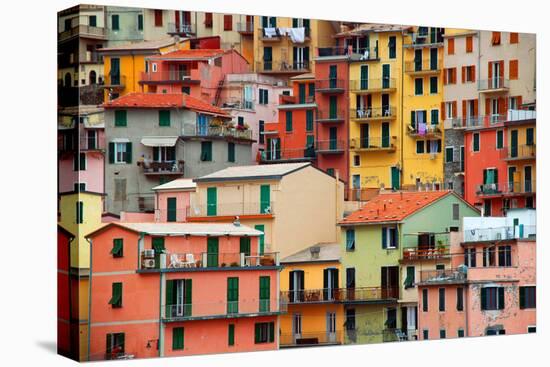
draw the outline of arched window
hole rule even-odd
[[[91,70],[89,74],[89,84],[92,85],[96,84],[96,72],[93,70]]]
[[[71,75],[68,71],[65,75],[65,87],[71,87],[72,81]]]

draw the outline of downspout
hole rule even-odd
[[[68,248],[69,252],[68,253],[68,289],[69,311],[69,319],[68,321],[70,330],[69,335],[70,335],[69,340],[69,353],[73,352],[72,339],[72,331],[71,329],[73,316],[72,318],[72,305],[71,276],[71,243],[75,238],[73,235],[73,237],[69,239]]]
[[[404,72],[404,54],[405,56],[404,47],[404,31],[402,31],[401,36],[402,41],[401,46],[401,50],[402,54],[401,59],[401,72],[400,74],[401,78],[400,99],[401,97],[400,116],[400,131],[401,145],[399,162],[401,166],[401,171],[400,189],[402,185],[404,180],[404,173],[403,175],[404,169],[404,125],[403,121],[404,119],[403,115],[404,87],[404,83],[403,81],[405,77]]]
[[[469,337],[469,317],[468,319],[469,307],[468,301],[469,297],[468,296],[470,292],[469,291],[469,286],[470,285],[466,284],[467,286],[463,288],[465,292],[464,297],[465,305],[464,303],[465,310],[464,314],[465,322],[464,333],[465,331],[465,337]]]
[[[86,241],[89,243],[89,264],[88,299],[88,317],[87,324],[88,328],[87,333],[87,360],[90,361],[90,355],[91,333],[91,315],[92,301],[91,303],[92,297],[92,245],[92,241],[85,237]],[[80,276],[77,278],[80,279]]]

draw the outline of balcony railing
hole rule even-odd
[[[470,116],[468,117],[463,117],[449,118],[444,120],[444,127],[447,129],[462,129],[468,127],[472,127],[481,126],[483,122],[483,117],[475,116]]]
[[[275,209],[274,202],[260,202],[242,201],[244,202],[227,203],[212,205],[203,205],[193,204],[187,207],[187,217],[230,216],[255,215],[263,214],[268,215],[275,215]]]
[[[62,41],[75,36],[84,37],[91,37],[104,38],[106,34],[105,28],[101,27],[97,27],[81,24],[74,26],[70,29],[59,33],[58,37],[59,41]]]
[[[392,106],[388,106],[384,107],[367,107],[359,109],[351,109],[350,115],[352,119],[359,120],[387,119],[395,118],[396,114],[396,109]]]
[[[509,80],[502,77],[495,77],[497,78],[492,78],[481,80],[478,81],[478,90],[481,91],[492,91],[502,89],[508,89],[509,87]]]
[[[261,32],[261,37],[263,41],[267,41],[272,40],[276,41],[281,39],[282,37],[289,36],[286,32],[285,34],[283,28],[270,28],[268,29],[272,29],[276,32],[273,34],[266,31],[266,28],[260,28]],[[308,27],[304,27],[304,36],[306,40],[310,38],[311,34],[311,29]]]
[[[399,288],[365,287],[360,287],[356,288],[340,288],[340,299],[344,302],[351,302],[349,303],[358,302],[362,302],[377,301],[399,299]]]
[[[323,58],[346,57],[351,59],[354,61],[360,61],[379,60],[378,47],[362,48],[357,48],[350,46],[342,46],[340,47],[318,47],[316,53],[317,58]]]
[[[418,61],[414,60],[416,61],[411,61],[405,62],[405,73],[436,73],[440,71],[440,63],[436,60],[422,60]]]
[[[409,260],[407,261],[416,260],[421,260],[440,259],[445,258],[450,256],[450,250],[448,246],[432,248],[420,248],[416,247],[406,248],[403,249],[403,260]]]
[[[317,54],[316,54],[318,58],[327,57],[332,57],[347,56],[351,55],[351,48],[347,47],[317,47],[316,52],[317,50]]]
[[[194,24],[187,24],[179,23],[181,24],[172,23],[168,23],[168,32],[166,33],[173,34],[184,35],[195,34],[196,29]]]
[[[464,242],[470,242],[493,241],[527,238],[531,238],[536,236],[536,225],[525,225],[521,224],[516,226],[509,226],[490,228],[486,228],[464,229]]]
[[[521,145],[513,147],[504,147],[500,152],[501,158],[507,160],[515,160],[536,159],[536,144],[531,144],[529,145]]]
[[[109,88],[118,88],[122,89],[125,87],[126,83],[126,76],[124,75],[118,75],[109,73],[105,76],[105,80],[104,87]]]
[[[340,329],[339,331],[329,332],[324,331],[314,332],[305,332],[298,334],[281,334],[279,340],[281,347],[297,346],[314,345],[324,345],[337,344],[341,342],[343,333]]]
[[[254,31],[254,23],[252,22],[241,22],[237,23],[237,32],[244,34],[252,34]]]
[[[332,123],[333,122],[344,122],[345,118],[345,110],[341,109],[333,110],[328,109],[324,109],[320,110],[318,108],[316,117],[316,121],[321,123],[324,122]]]
[[[385,136],[383,137],[354,138],[350,140],[350,148],[357,150],[370,150],[374,151],[383,150],[395,150],[396,148],[395,144],[397,140],[397,136]]]
[[[58,142],[58,150],[62,152],[88,151],[105,151],[105,141],[101,139],[93,138],[89,138],[86,136],[82,136],[79,138],[79,142],[78,146],[75,144],[74,139],[66,138],[68,139],[60,139]]]
[[[315,81],[315,91],[322,93],[337,93],[345,91],[345,80],[341,79],[333,78],[331,79],[320,79]]]
[[[300,290],[280,291],[280,299],[282,304],[332,303],[353,302],[364,302],[398,298],[398,288],[364,287],[356,288],[330,288],[314,289]]]
[[[178,71],[174,70],[172,71],[142,72],[140,82],[145,83],[162,83],[160,82],[169,83],[190,83],[194,82],[199,83],[200,81],[196,80],[192,80],[191,74],[186,71]]]
[[[204,127],[193,124],[184,124],[182,130],[182,136],[187,137],[203,136],[208,137],[224,137],[240,139],[252,139],[252,131],[249,129],[244,130],[240,130],[237,128],[231,128],[227,126],[206,126]]]
[[[257,63],[257,71],[264,73],[293,73],[310,72],[310,61],[261,61]]]
[[[439,125],[423,124],[417,123],[415,124],[409,124],[408,127],[407,132],[409,136],[416,137],[440,137],[442,132]]]
[[[222,102],[221,108],[241,109],[248,110],[253,110],[255,109],[255,105],[254,101],[237,98],[228,98]]]
[[[315,97],[310,95],[306,95],[301,98],[299,97],[301,96],[295,96],[279,95],[279,107],[289,105],[293,105],[310,104],[315,103]]]
[[[405,38],[404,45],[406,47],[419,47],[417,46],[425,47],[438,46],[443,45],[443,35],[436,32],[418,32],[409,34],[410,39]]]
[[[342,152],[346,149],[345,142],[342,140],[330,139],[332,140],[324,140],[316,141],[315,146],[315,148],[318,154],[343,153]]]
[[[354,93],[367,93],[376,91],[380,91],[391,90],[396,88],[396,78],[379,78],[377,79],[362,79],[354,80],[350,81],[350,90]]]
[[[164,253],[155,255],[155,251],[150,249],[141,252],[140,269],[166,269],[195,270],[205,268],[228,268],[229,271],[232,268],[252,267],[273,266],[279,266],[279,253],[275,252],[259,254],[253,252],[248,254],[235,252],[233,253],[215,253],[197,252],[175,253]]]
[[[532,193],[536,192],[535,181],[527,180],[520,182],[493,183],[478,184],[476,190],[476,194],[479,196],[497,196],[504,195],[525,194]]]
[[[300,149],[287,149],[272,151],[263,151],[260,158],[262,162],[271,162],[294,161],[311,160],[315,159],[316,155],[315,150],[312,146],[308,148]]]
[[[175,175],[180,176],[184,174],[184,160],[179,160],[177,161],[164,161],[142,162],[138,163],[141,167],[143,174],[147,176],[164,175]]]
[[[421,270],[420,273],[419,283],[427,283],[425,284],[434,283],[451,283],[462,282],[466,281],[467,277],[467,273],[459,269],[442,269],[440,270]]]

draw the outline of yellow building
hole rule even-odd
[[[104,59],[104,69],[105,79],[104,83],[105,91],[105,102],[132,92],[140,92],[145,91],[139,83],[142,78],[142,73],[146,72],[146,67],[145,58],[152,55],[158,55],[181,49],[190,49],[190,44],[189,39],[185,39],[178,41],[174,38],[169,37],[161,40],[141,42],[105,48],[99,50]]]
[[[403,55],[404,69],[402,97],[403,108],[402,115],[404,131],[401,173],[403,187],[416,188],[422,186],[436,189],[441,188],[444,181],[443,145],[444,139],[443,117],[441,111],[441,107],[443,100],[443,59],[444,51],[443,34],[443,28],[414,27],[404,36],[403,45]]]
[[[310,345],[334,345],[343,343],[344,305],[340,303],[342,290],[339,286],[339,279],[341,271],[340,260],[340,247],[338,243],[325,243],[309,247],[282,259],[281,264],[283,268],[280,277],[281,302],[287,306],[287,312],[281,316],[280,321],[281,332],[280,337],[280,347],[288,347]]]
[[[59,195],[59,210],[60,212],[59,223],[63,228],[76,235],[74,239],[70,244],[70,274],[78,278],[78,287],[72,291],[77,292],[78,296],[73,298],[78,301],[71,304],[73,305],[72,315],[78,315],[79,331],[80,360],[84,361],[87,355],[87,343],[88,339],[87,326],[88,315],[90,251],[89,244],[83,236],[94,231],[102,225],[103,199],[103,194],[88,192],[67,192]]]
[[[402,35],[406,27],[371,24],[367,24],[342,32],[337,35],[339,42],[348,48],[349,60],[349,73],[350,129],[349,133],[350,159],[350,181],[353,189],[399,188],[401,183],[400,170],[402,163],[403,130],[401,125],[402,117],[402,89],[403,69]]]
[[[536,121],[534,111],[521,111],[515,111],[516,115],[524,115],[525,120],[512,121],[506,122],[506,141],[505,146],[501,151],[501,158],[507,162],[508,192],[523,193],[522,203],[512,203],[510,198],[504,207],[509,208],[518,207],[517,204],[523,204],[519,207],[534,207],[534,196],[536,191]],[[526,201],[531,201],[528,205]],[[518,118],[522,118],[523,116],[518,116]]]
[[[313,61],[317,47],[333,46],[334,41],[333,36],[336,30],[332,22],[320,20],[261,16],[254,16],[254,25],[253,43],[254,51],[254,71],[258,73],[285,76],[314,72],[315,65]]]

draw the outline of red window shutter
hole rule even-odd
[[[486,98],[485,101],[485,115],[488,116],[491,114],[491,100],[488,98]]]
[[[449,55],[453,55],[454,53],[454,38],[449,38],[448,41],[448,53]]]
[[[478,101],[479,103],[478,99],[475,99],[474,102],[474,109],[473,107],[474,116],[477,117],[478,115]]]
[[[509,63],[509,79],[512,80],[517,80],[518,78],[518,60],[510,60]]]
[[[462,100],[462,118],[465,118],[466,116],[466,112],[467,102],[466,100]]]
[[[510,35],[510,41],[509,39],[510,44],[515,44],[519,43],[519,34],[515,32],[511,32]]]
[[[500,64],[499,77],[502,78],[504,77],[504,61],[500,60],[502,61],[499,61]]]
[[[224,15],[224,31],[231,31],[232,29],[232,15]]]
[[[448,80],[447,73],[448,75],[448,70],[451,70],[447,68],[445,68],[444,71],[443,79],[443,83],[444,85],[448,84]]]
[[[491,80],[492,80],[493,76],[492,75],[492,62],[488,62],[488,79]]]
[[[453,109],[452,113],[452,117],[455,118],[457,117],[457,101],[453,101],[452,103]]]
[[[446,119],[446,113],[445,102],[441,102],[441,115],[442,115],[441,117],[443,120]]]
[[[466,51],[467,53],[471,53],[473,50],[473,37],[471,36],[467,36],[466,39]]]
[[[453,73],[452,71],[453,78],[452,83],[455,84],[456,84],[457,78],[457,68],[455,68],[457,67],[453,68]]]
[[[505,113],[505,98],[501,97],[499,97],[498,100],[498,113],[501,115]]]
[[[154,14],[155,24],[156,27],[161,27],[163,22],[163,17],[162,10],[154,10]]]
[[[175,13],[175,21],[176,29],[179,29],[180,23],[180,13],[181,12],[177,11]]]
[[[461,70],[462,74],[461,76],[462,78],[462,83],[465,83],[466,79],[466,67],[464,66],[463,65]]]
[[[521,95],[516,97],[517,101],[518,110],[519,109],[521,109],[522,103],[522,97]]]
[[[205,13],[205,19],[204,23],[206,27],[212,27],[213,23],[213,14],[211,13]],[[224,29],[225,27],[225,16],[224,18]]]

